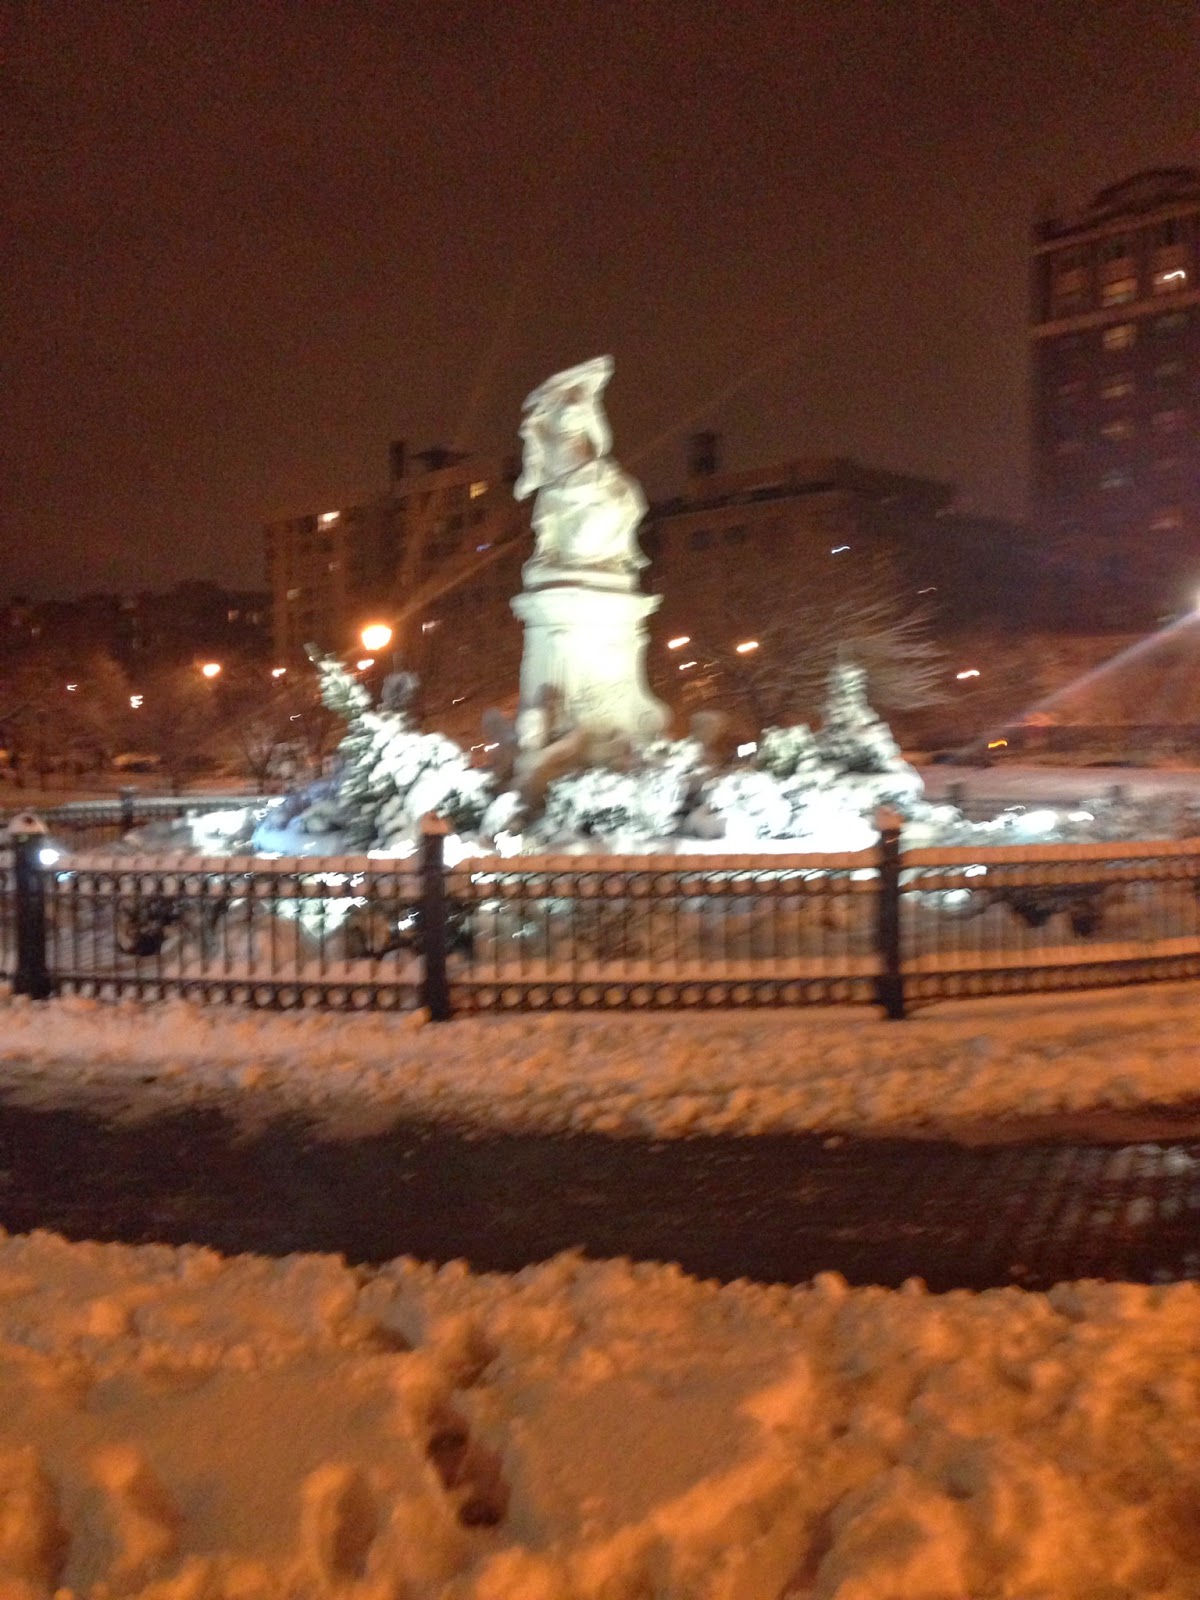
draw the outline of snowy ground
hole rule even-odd
[[[754,1134],[771,1131],[879,1132],[900,1128],[953,1129],[954,1124],[1200,1101],[1200,985],[1189,984],[945,1003],[900,1023],[881,1021],[875,1009],[653,1015],[620,1013],[465,1018],[445,1025],[426,1024],[422,1015],[283,1013],[173,1002],[115,1004],[68,998],[41,1004],[0,998],[0,1096],[28,1105],[92,1104],[122,1115],[143,1116],[177,1105],[219,1106],[236,1119],[253,1124],[282,1111],[295,1111],[355,1133],[402,1117],[517,1130],[588,1130],[620,1135]]]
[[[473,1277],[454,1264],[437,1272],[402,1260],[370,1274],[322,1257],[221,1259],[204,1250],[78,1245],[41,1235],[0,1240],[0,1588],[6,1600],[79,1596],[182,1600],[683,1600],[961,1600],[982,1596],[1095,1600],[1154,1595],[1193,1600],[1199,1589],[1200,1287],[1063,1286],[1044,1296],[1012,1290],[946,1295],[849,1289],[832,1274],[801,1290],[697,1283],[668,1268],[560,1259],[512,1278]]]
[[[324,1257],[222,1259],[205,1250],[67,1244],[54,1236],[0,1237],[0,1600],[753,1600],[1126,1600],[1200,1594],[1200,1286],[1063,1285],[1045,1296],[1007,1288],[978,1295],[852,1289],[830,1274],[801,1289],[699,1283],[668,1267],[562,1258],[506,1279],[400,1261],[373,1273]],[[418,1018],[262,1013],[192,1006],[0,1001],[0,1096],[37,1104],[85,1103],[125,1117],[206,1102],[253,1122],[287,1109],[312,1113],[336,1134],[404,1114],[515,1128],[586,1128],[669,1135],[793,1128],[877,1130],[1073,1109],[1193,1102],[1200,1084],[1200,985],[953,1004],[894,1025],[865,1012],[477,1019],[433,1027]]]
[[[948,764],[928,765],[919,767],[928,800],[945,800],[956,787],[970,799],[996,799],[1004,803],[1055,802],[1066,805],[1105,795],[1118,783],[1134,801],[1200,794],[1200,769],[1185,766],[1141,767],[1103,767],[1038,765],[1000,760],[989,767],[956,766]]]

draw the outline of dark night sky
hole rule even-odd
[[[318,510],[383,483],[388,439],[513,449],[521,396],[555,368],[609,350],[618,364],[608,396],[618,455],[658,490],[677,480],[684,434],[698,425],[721,429],[732,467],[821,450],[954,479],[973,508],[1018,515],[1024,507],[1026,265],[1031,214],[1046,194],[1068,207],[1139,167],[1199,162],[1200,10],[1192,0],[559,0],[428,3],[10,0],[3,18],[4,381],[0,594],[168,584],[189,575],[261,582],[260,521],[270,514]]]

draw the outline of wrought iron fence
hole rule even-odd
[[[903,850],[898,829],[888,827],[873,850],[836,855],[744,855],[483,857],[446,866],[441,835],[426,835],[421,856],[402,863],[357,857],[284,860],[73,855],[42,863],[39,839],[19,840],[0,856],[0,971],[20,992],[197,996],[263,1006],[403,1009],[424,1003],[433,1015],[504,1010],[752,1007],[875,1002],[896,1018],[918,1005],[959,995],[1064,989],[1200,975],[1200,840]]]
[[[913,850],[903,855],[899,898],[903,975],[907,1003],[958,995],[1075,988],[1200,975],[1200,839],[1176,841],[1111,841],[1094,843]]]

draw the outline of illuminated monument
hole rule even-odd
[[[523,569],[523,590],[511,603],[524,628],[517,738],[524,744],[573,728],[598,737],[622,736],[638,747],[656,738],[668,724],[668,709],[651,694],[645,678],[646,620],[661,601],[639,589],[639,571],[647,564],[635,534],[647,507],[639,485],[610,458],[611,434],[601,399],[614,365],[606,355],[555,374],[526,397],[521,431],[524,447],[522,472],[513,490],[518,501],[536,493],[532,518],[536,549]]]

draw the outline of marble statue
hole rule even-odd
[[[612,357],[602,356],[553,375],[527,396],[521,428],[524,464],[513,493],[519,501],[535,495],[532,519],[536,550],[523,567],[523,590],[511,603],[525,630],[517,730],[519,747],[531,739],[540,747],[577,732],[592,740],[622,738],[636,748],[658,737],[667,722],[667,709],[651,694],[645,678],[646,621],[660,599],[640,592],[637,574],[648,563],[635,538],[646,504],[640,486],[608,456],[612,437],[601,399],[613,369]]]
[[[526,572],[526,588],[550,571],[567,570],[628,574],[630,578],[648,562],[637,544],[636,531],[647,506],[639,485],[608,457],[611,435],[601,397],[614,368],[611,357],[602,356],[555,374],[526,397],[520,434],[524,444],[522,472],[513,490],[518,501],[536,493],[532,522],[537,545]]]

